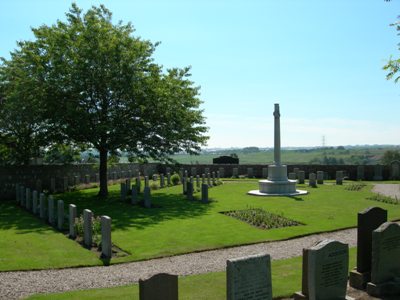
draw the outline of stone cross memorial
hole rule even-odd
[[[239,299],[254,300],[272,300],[272,292],[271,269],[270,256],[267,254],[263,255],[250,256],[229,260],[227,262],[227,268],[226,272],[227,282],[227,300],[235,300]]]

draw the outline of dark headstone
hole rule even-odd
[[[188,200],[193,200],[193,183],[190,181],[186,183],[187,188],[186,189],[186,196]]]
[[[164,273],[160,273],[155,275],[148,279],[144,280],[140,279],[139,282],[139,300],[178,300],[178,276]]]
[[[209,199],[208,201],[208,185],[203,183],[201,186],[202,190],[201,188],[201,198],[203,203],[208,203]]]
[[[372,246],[372,232],[387,221],[387,211],[378,207],[370,207],[358,213],[357,234],[357,265],[356,269],[350,272],[349,284],[353,287],[359,289],[365,289],[367,282],[370,281],[371,264]]]
[[[151,208],[151,195],[150,186],[149,188],[148,186],[144,188],[143,195],[144,207],[147,208]]]

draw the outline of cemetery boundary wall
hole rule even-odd
[[[15,186],[17,183],[41,191],[62,192],[68,187],[84,183],[95,183],[99,181],[98,168],[95,164],[75,164],[71,165],[42,165],[20,166],[0,166],[0,200],[15,198]],[[223,168],[224,172],[220,177],[233,177],[233,168],[238,168],[238,175],[246,175],[251,167],[254,177],[262,178],[263,168],[267,168],[268,164],[241,164],[237,165],[225,164],[193,164],[167,165],[156,163],[143,164],[127,163],[122,164],[115,164],[109,167],[108,172],[108,176],[109,180],[115,180],[137,176],[139,171],[143,175],[151,176],[156,173],[162,173],[166,174],[169,167],[171,171],[182,169],[187,170],[190,175],[193,175],[191,170],[195,168],[197,176],[207,172],[216,172]],[[334,179],[336,175],[336,171],[343,171],[345,177],[350,180],[357,180],[357,165],[287,165],[288,173],[293,172],[295,168],[305,171],[306,179],[309,173],[316,173],[316,171],[323,171],[325,179]],[[392,180],[390,166],[374,165],[364,165],[363,179],[368,180],[376,180],[375,175],[377,166],[381,167],[381,180]]]

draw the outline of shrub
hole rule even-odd
[[[150,189],[152,190],[156,190],[160,188],[159,187],[158,182],[154,182],[156,181],[152,182],[150,185]]]
[[[359,191],[367,185],[363,183],[354,183],[352,184],[351,184],[345,187],[345,190],[354,191]]]
[[[94,243],[98,246],[100,246],[101,240],[101,220],[100,216],[96,216],[98,217],[92,217],[92,238]],[[83,239],[84,235],[84,220],[83,215],[78,216],[80,217],[75,218],[75,220],[74,224],[77,235],[79,237]]]
[[[397,205],[400,204],[400,199],[396,198],[398,197],[393,198],[385,196],[380,194],[377,194],[367,198],[369,200],[381,202],[389,204],[393,204]]]
[[[179,175],[177,174],[173,174],[171,177],[171,181],[173,185],[178,185],[180,181]]]

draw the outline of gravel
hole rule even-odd
[[[396,198],[400,199],[400,184],[374,184],[374,186],[372,190],[373,192],[384,195],[389,197]]]
[[[347,243],[352,247],[356,245],[356,228],[318,234],[282,241],[268,242],[222,249],[206,251],[144,261],[107,266],[97,267],[70,268],[66,269],[32,271],[0,272],[0,299],[19,299],[37,293],[61,292],[75,290],[110,287],[136,283],[141,278],[146,278],[155,274],[163,272],[180,275],[198,274],[225,270],[227,259],[268,252],[273,260],[288,258],[302,255],[302,249],[310,246],[323,239],[332,239]]]

